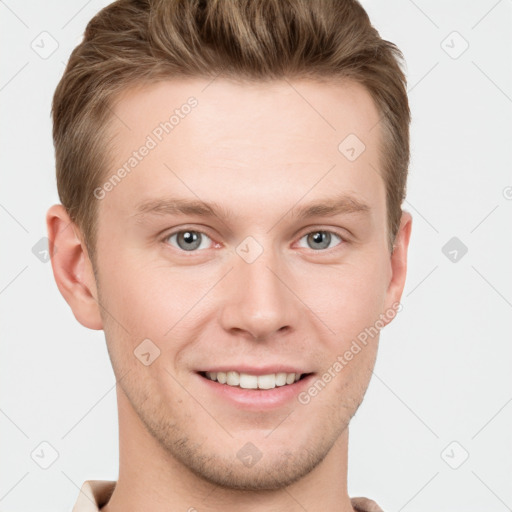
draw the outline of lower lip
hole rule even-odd
[[[298,394],[309,386],[315,375],[311,374],[289,385],[281,386],[266,390],[258,389],[246,389],[227,385],[209,379],[197,373],[197,375],[203,384],[215,394],[239,407],[249,410],[266,410],[280,407],[297,398]]]

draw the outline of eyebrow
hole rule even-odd
[[[163,216],[168,215],[185,215],[198,216],[207,218],[216,217],[223,219],[235,218],[235,212],[214,202],[209,203],[196,199],[162,198],[157,198],[138,204],[133,216],[138,219],[151,215]],[[290,209],[288,213],[300,220],[318,216],[332,216],[344,214],[368,214],[371,210],[370,206],[354,196],[344,194],[333,197],[328,197],[303,206],[296,206]]]

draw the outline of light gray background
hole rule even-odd
[[[367,0],[363,3],[381,36],[396,43],[406,56],[412,114],[412,158],[406,205],[414,217],[407,282],[402,301],[404,309],[383,332],[375,373],[364,402],[350,426],[349,494],[373,497],[387,511],[512,511],[512,347],[510,329],[512,306],[512,172],[512,1]],[[45,212],[57,200],[50,116],[51,98],[71,50],[79,42],[87,21],[109,1],[1,1],[0,24],[2,61],[0,81],[0,151],[2,178],[0,209],[2,248],[0,255],[0,303],[2,314],[0,431],[1,451],[0,511],[70,511],[84,479],[117,479],[118,458],[115,386],[102,332],[87,330],[76,321],[54,283],[50,263],[40,261],[31,249],[46,235]],[[454,236],[469,249],[453,263],[441,249]],[[59,457],[47,470],[37,465],[51,462],[51,449],[40,442],[51,443]],[[51,51],[52,41],[44,30],[59,44],[56,51],[45,59],[36,52]]]

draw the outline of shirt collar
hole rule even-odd
[[[115,487],[117,481],[97,480],[88,480],[83,483],[77,500],[71,512],[99,512],[100,508],[106,504],[110,498]]]
[[[108,502],[113,492],[117,482],[116,481],[96,480],[88,480],[83,483],[80,493],[72,512],[99,512],[100,508]],[[356,512],[382,512],[382,509],[372,500],[363,497],[351,498],[351,502]]]

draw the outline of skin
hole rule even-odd
[[[377,335],[306,406],[293,399],[281,407],[259,412],[242,410],[212,392],[195,370],[228,363],[264,364],[285,363],[322,375],[363,331],[400,300],[406,277],[407,251],[413,219],[404,211],[392,255],[387,244],[385,190],[379,162],[380,129],[378,112],[367,90],[355,83],[334,84],[305,81],[241,84],[219,78],[166,81],[125,91],[116,104],[112,129],[112,166],[106,176],[111,176],[161,121],[193,95],[199,103],[100,203],[96,269],[92,265],[80,232],[61,205],[53,205],[47,213],[48,236],[58,249],[51,259],[56,282],[78,321],[90,329],[103,329],[116,378],[119,415],[120,463],[118,484],[104,511],[225,511],[353,511],[347,489],[348,426],[367,389],[377,354]],[[213,202],[234,212],[233,217],[188,215],[136,215],[137,204],[164,196]],[[370,206],[369,211],[298,219],[297,208],[345,193]],[[180,249],[177,237],[168,236],[179,230],[200,230],[207,235],[196,252]],[[352,163],[337,148],[350,132],[365,142],[366,150]],[[160,356],[147,367],[134,356],[134,349],[147,337],[160,349]],[[264,250],[254,262],[248,264],[235,249],[250,235]],[[236,453],[249,441],[263,454],[251,468],[242,464]],[[320,248],[306,235],[320,231],[333,232],[329,248]]]

